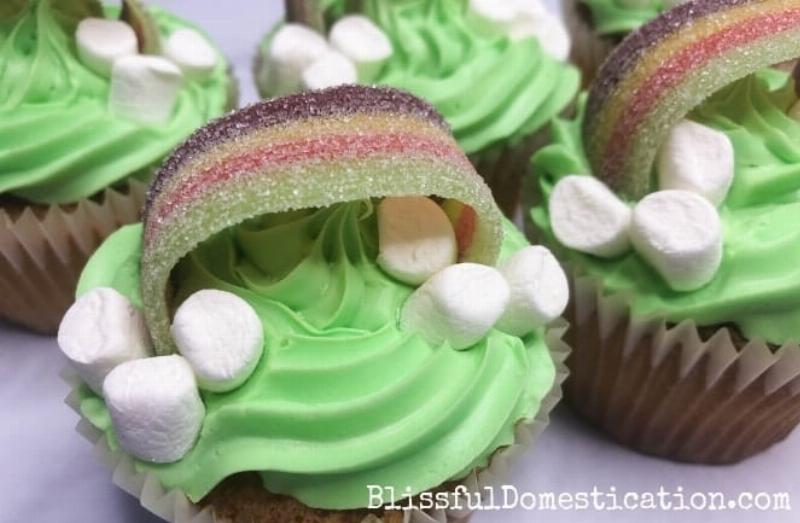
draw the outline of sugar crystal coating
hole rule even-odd
[[[800,0],[697,0],[671,10],[631,35],[615,50],[601,69],[590,93],[583,133],[588,157],[595,174],[617,191],[630,198],[640,198],[652,189],[651,173],[655,155],[670,129],[689,112],[717,90],[764,67],[800,56]]]
[[[267,101],[229,115],[196,132],[166,160],[150,190],[145,208],[142,265],[142,296],[147,323],[159,354],[174,352],[175,346],[169,332],[169,276],[176,263],[204,240],[222,230],[254,216],[302,208],[323,207],[340,202],[387,196],[435,196],[459,201],[473,209],[478,219],[471,238],[463,239],[462,260],[490,264],[496,261],[502,240],[501,215],[492,198],[491,193],[454,140],[441,116],[428,104],[404,92],[386,88],[344,86]]]

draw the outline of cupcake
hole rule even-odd
[[[279,23],[261,43],[255,65],[258,88],[264,98],[302,90],[347,83],[380,84],[403,89],[428,100],[445,116],[459,144],[488,183],[501,210],[511,217],[518,211],[522,179],[529,170],[529,156],[546,141],[545,130],[550,120],[571,105],[579,85],[579,73],[566,62],[571,44],[563,23],[537,0],[523,3],[509,0],[407,0],[402,2],[329,0],[321,2],[287,2],[288,23]]]
[[[531,210],[538,237],[554,248],[570,274],[574,298],[566,314],[572,325],[566,340],[573,346],[565,395],[573,408],[626,447],[678,461],[717,464],[738,462],[784,439],[800,420],[800,371],[796,363],[800,354],[800,282],[796,269],[800,243],[794,226],[800,213],[795,172],[800,158],[796,145],[800,132],[800,107],[794,82],[785,74],[782,87],[774,87],[775,71],[765,71],[766,66],[800,56],[800,11],[794,1],[770,0],[763,2],[706,1],[683,5],[661,16],[624,41],[605,63],[587,96],[581,98],[577,118],[554,123],[554,141],[532,159],[540,181],[542,202]]]
[[[197,132],[165,161],[149,191],[143,223],[125,227],[109,237],[86,265],[75,302],[61,324],[57,341],[79,375],[69,401],[84,418],[80,426],[115,469],[113,478],[157,514],[170,521],[264,522],[307,521],[400,522],[409,503],[416,522],[457,521],[469,514],[463,499],[445,510],[443,502],[492,484],[546,424],[548,413],[558,399],[565,349],[557,319],[568,301],[568,283],[555,258],[543,247],[530,246],[497,209],[486,186],[452,138],[443,119],[425,102],[394,89],[345,86],[267,101],[224,117]]]
[[[71,303],[81,268],[97,245],[120,225],[138,221],[145,186],[155,166],[194,130],[236,104],[235,84],[219,51],[198,28],[158,8],[143,10],[138,2],[123,2],[122,9],[88,0],[14,2],[0,17],[0,113],[0,317],[44,333],[54,333],[64,312]]]

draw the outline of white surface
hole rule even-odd
[[[159,521],[137,505],[136,500],[112,485],[109,472],[93,456],[92,448],[73,429],[78,417],[62,402],[68,391],[57,375],[66,363],[56,347],[55,339],[32,336],[0,323],[0,408],[4,414],[0,427],[0,523],[155,523]],[[568,492],[616,486],[618,490],[657,490],[660,485],[671,488],[681,485],[688,491],[788,491],[795,506],[800,507],[800,434],[796,431],[786,442],[749,461],[734,467],[705,467],[680,465],[637,455],[610,442],[574,418],[564,406],[559,408],[550,427],[541,437],[534,449],[516,466],[512,481],[521,491]],[[234,61],[241,83],[243,103],[256,99],[250,76],[250,65],[256,43],[279,13],[280,1],[227,0],[222,8],[210,0],[162,0],[162,4],[200,23],[221,43],[227,56]],[[663,523],[667,522],[710,523],[787,523],[800,521],[800,508],[790,512],[566,512],[526,512],[521,510],[478,514],[472,523],[517,523],[543,521],[549,523]]]

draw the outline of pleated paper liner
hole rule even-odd
[[[593,25],[591,12],[582,0],[566,0],[563,5],[563,16],[572,40],[572,47],[570,57],[571,62],[581,69],[583,86],[587,87],[595,77],[598,70],[610,53],[622,41],[622,36],[602,35],[596,32]]]
[[[132,178],[122,189],[109,188],[97,197],[82,200],[76,204],[44,206],[40,205],[6,204],[0,205],[0,317],[39,332],[49,334],[56,332],[62,316],[74,300],[74,294],[81,271],[91,255],[104,239],[121,226],[139,221],[145,193],[145,184]]]
[[[467,521],[471,514],[466,510],[433,510],[379,511],[373,514],[362,511],[320,511],[305,506],[284,496],[273,496],[262,488],[254,489],[252,475],[242,474],[225,481],[198,504],[194,504],[179,490],[165,490],[155,475],[136,471],[132,457],[120,450],[111,450],[103,433],[93,426],[80,412],[78,390],[82,382],[70,368],[61,374],[73,390],[65,402],[82,417],[75,429],[94,445],[95,455],[112,470],[112,482],[139,500],[143,507],[164,520],[173,523],[236,523],[294,521],[329,523],[458,523]],[[490,487],[498,488],[509,478],[509,469],[532,444],[549,423],[550,413],[562,396],[561,385],[568,374],[564,361],[571,350],[562,338],[567,327],[563,321],[548,330],[546,340],[556,368],[555,379],[551,389],[542,400],[539,411],[533,420],[519,423],[515,429],[515,443],[494,453],[487,468],[473,471],[464,479],[446,484],[452,488],[463,484],[470,493],[479,493]],[[215,507],[214,501],[223,497],[226,501],[218,501],[219,511]],[[278,516],[273,513],[273,509],[285,511]],[[277,507],[271,503],[283,498]],[[241,499],[241,506],[235,505]]]
[[[516,144],[499,144],[470,155],[469,158],[476,170],[484,179],[492,191],[495,200],[498,206],[509,219],[516,219],[521,209],[522,189],[523,180],[533,177],[530,159],[535,152],[550,142],[550,126],[548,125],[539,131],[522,139]]]
[[[795,343],[771,348],[763,342],[745,340],[729,327],[703,328],[688,320],[675,325],[660,319],[641,319],[630,316],[630,299],[622,295],[604,295],[599,284],[587,276],[572,277],[573,299],[567,314],[571,327],[565,338],[573,350],[567,361],[571,374],[565,385],[565,399],[577,411],[621,444],[644,453],[684,462],[711,464],[725,464],[738,462],[758,453],[783,440],[800,421],[800,347]]]

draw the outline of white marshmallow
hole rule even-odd
[[[717,210],[709,201],[693,192],[678,190],[667,190],[650,194],[641,200],[633,210],[631,237],[635,248],[662,276],[673,290],[680,291],[690,291],[700,288],[712,280],[720,265],[722,256],[722,227]]]
[[[480,32],[490,35],[505,35],[514,40],[519,40],[531,37],[536,37],[544,51],[558,60],[566,60],[569,56],[571,45],[571,41],[568,30],[560,18],[554,14],[549,12],[543,3],[538,0],[470,0],[468,7],[468,15],[474,25]]]
[[[347,57],[355,64],[358,81],[362,83],[370,83],[376,78],[382,66],[392,54],[393,50],[391,42],[381,28],[364,15],[348,15],[338,20],[331,29],[329,35],[329,41],[332,47]]]
[[[315,31],[304,25],[292,23],[286,23],[273,36],[267,57],[267,62],[260,70],[260,83],[270,96],[279,96],[296,92],[302,88],[302,72],[321,57],[330,51],[330,47],[324,37]]]
[[[355,84],[358,80],[358,75],[355,66],[351,60],[342,54],[336,51],[329,51],[323,55],[302,72],[302,85],[305,90],[318,90],[345,84]]]
[[[118,59],[114,64],[112,70],[109,106],[113,114],[144,124],[162,124],[168,121],[173,113],[183,81],[183,76],[179,68],[169,60],[154,56],[135,55]]]
[[[246,301],[231,293],[207,288],[195,293],[183,302],[176,312],[172,326],[171,332],[179,351],[191,365],[196,375],[200,388],[211,391],[220,392],[232,390],[244,383],[254,370],[262,354],[264,341],[263,326],[256,312]]]
[[[520,9],[516,1],[508,0],[469,0],[468,7],[468,19],[472,21],[477,30],[488,35],[496,35],[507,34],[515,22],[521,18],[520,13]]]
[[[510,291],[504,278],[495,268],[472,263],[462,263],[449,266],[435,275],[415,291],[408,299],[401,314],[401,326],[404,330],[415,331],[432,345],[438,345],[446,342],[456,350],[466,349],[481,340],[494,325],[504,312],[509,301]]]
[[[506,280],[510,289],[510,300],[505,312],[496,325],[498,329],[516,336],[523,336],[538,328],[548,324],[560,316],[566,308],[569,298],[569,285],[565,274],[557,260],[547,248],[540,246],[529,246],[515,253],[498,268],[500,272]]]
[[[378,208],[379,252],[377,263],[389,274],[400,281],[413,285],[420,285],[440,270],[457,262],[458,250],[454,229],[446,213],[432,199],[425,197],[406,197],[392,198],[384,198]]]
[[[124,363],[115,368],[106,378],[103,388],[105,399],[115,433],[122,448],[139,459],[156,463],[172,463],[184,457],[193,447],[202,427],[205,409],[197,389],[192,369],[183,357],[176,355],[140,359]]]
[[[121,294],[112,288],[97,288],[79,298],[69,309],[62,320],[58,331],[57,340],[59,346],[83,381],[98,394],[102,394],[102,385],[105,378],[116,366],[124,362],[149,356],[152,351],[150,339],[142,314]]]
[[[85,18],[79,24],[76,31],[76,43],[79,56],[84,64],[96,72],[106,77],[110,75],[113,63],[118,59],[125,56],[136,55],[138,51],[138,42],[136,34],[132,27],[122,21],[98,18]]]
[[[662,190],[671,189],[679,189],[695,192],[706,198],[715,205],[722,204],[733,181],[735,161],[733,144],[725,133],[688,120],[683,120],[671,130],[659,153],[658,164],[659,185]]]
[[[204,81],[212,75],[219,61],[218,53],[205,37],[197,31],[189,28],[181,28],[169,35],[164,44],[163,51],[164,55],[178,66],[188,78],[198,81]]]
[[[557,60],[566,61],[569,57],[572,45],[570,35],[562,20],[549,12],[544,11],[540,13],[525,12],[511,29],[509,35],[514,40],[519,40],[531,37],[535,37],[545,52]]]
[[[591,176],[571,175],[560,179],[552,192],[549,203],[549,214],[554,234],[560,243],[569,248],[602,257],[613,257],[624,253],[630,246],[629,234],[631,218],[631,209],[599,180]]]

